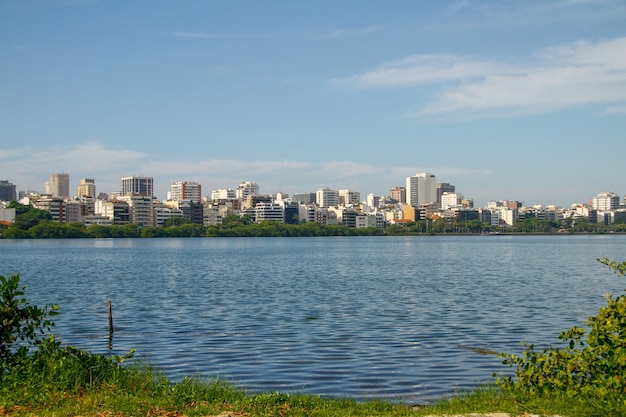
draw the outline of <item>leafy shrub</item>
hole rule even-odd
[[[20,274],[13,274],[8,278],[0,275],[0,398],[7,399],[27,398],[36,403],[41,403],[55,394],[76,393],[105,385],[109,387],[133,380],[140,370],[127,371],[119,366],[127,359],[133,357],[134,349],[124,356],[107,356],[94,354],[71,346],[63,346],[55,340],[54,335],[45,335],[54,325],[50,317],[56,314],[59,306],[53,305],[42,308],[29,304],[24,297],[25,287],[19,284]]]
[[[19,359],[27,355],[32,347],[40,343],[46,331],[55,325],[49,317],[56,315],[59,306],[54,305],[41,308],[29,304],[24,297],[25,286],[20,286],[20,273],[8,277],[0,276],[0,376]]]
[[[624,399],[626,394],[626,295],[615,297],[607,295],[607,305],[601,308],[596,315],[588,318],[586,322],[590,332],[586,335],[585,328],[573,327],[561,333],[558,338],[566,342],[564,348],[546,348],[541,351],[535,351],[533,345],[526,346],[521,356],[508,353],[501,354],[505,364],[516,368],[516,380],[510,377],[497,379],[497,383],[502,386],[514,388],[533,394],[551,392],[564,392],[569,395],[583,395],[596,398],[615,397]],[[605,259],[599,261],[621,275],[626,274],[626,262],[619,263]]]

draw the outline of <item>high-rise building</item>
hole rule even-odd
[[[424,173],[418,173],[414,176],[406,178],[406,203],[416,208],[425,204],[430,204],[437,201],[436,186],[436,179],[434,174]]]
[[[55,174],[50,174],[48,180],[45,185],[46,193],[54,197],[70,197],[70,178],[68,173],[53,173]]]
[[[389,193],[389,197],[397,203],[405,203],[406,201],[406,188],[404,187],[396,186],[391,189]]]
[[[326,208],[336,206],[339,204],[339,198],[338,191],[327,188],[321,188],[316,191],[316,203],[318,206]]]
[[[348,204],[359,203],[360,201],[360,192],[355,191],[347,189],[343,189],[338,191],[339,200],[339,204],[344,204],[344,205]]]
[[[440,205],[438,206],[442,207],[442,195],[445,193],[455,193],[456,191],[455,186],[448,183],[437,183],[436,186],[437,199],[436,202]]]
[[[121,195],[136,195],[150,197],[152,198],[154,194],[154,181],[152,177],[136,177],[126,177],[122,178],[122,188]]]
[[[196,182],[175,182],[170,186],[170,190],[167,194],[167,200],[176,201],[181,201],[186,200],[197,203],[201,202],[201,185]]]
[[[17,200],[16,186],[8,181],[6,180],[0,180],[0,201],[13,201]]]
[[[134,194],[127,194],[118,198],[122,201],[124,201],[128,204],[129,210],[129,223],[141,226],[151,227],[156,225],[156,221],[154,207],[154,202],[151,196],[146,196]]]
[[[236,198],[242,201],[246,201],[249,195],[260,195],[260,188],[258,184],[250,181],[245,182],[241,182],[238,187],[236,193]]]
[[[95,183],[94,179],[81,179],[79,184],[77,188],[77,197],[96,197],[96,190]]]

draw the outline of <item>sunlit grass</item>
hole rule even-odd
[[[120,365],[111,362],[100,369],[91,369],[101,374],[97,382],[87,381],[68,385],[68,381],[85,373],[77,372],[76,363],[66,366],[64,361],[51,360],[36,364],[38,371],[49,374],[45,367],[54,367],[55,379],[46,379],[38,372],[32,372],[32,364],[19,371],[20,375],[9,373],[3,376],[0,387],[0,415],[21,416],[216,416],[228,417],[249,416],[291,416],[348,417],[460,415],[474,413],[506,412],[515,415],[532,414],[570,416],[626,415],[626,405],[616,400],[605,404],[593,403],[585,399],[554,395],[533,396],[502,389],[494,385],[480,386],[473,391],[444,398],[426,406],[415,406],[385,401],[357,401],[349,398],[331,399],[300,393],[247,393],[243,389],[218,379],[206,380],[187,378],[175,383],[170,382],[165,376],[143,364]],[[83,363],[101,363],[81,356]]]

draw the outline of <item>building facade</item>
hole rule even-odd
[[[156,225],[155,211],[154,210],[152,197],[134,194],[136,195],[128,195],[120,196],[119,199],[126,202],[129,208],[129,223],[141,226],[150,227]]]
[[[154,194],[154,179],[151,177],[138,177],[133,176],[122,178],[122,188],[121,195],[136,195],[148,197],[152,198]]]
[[[236,194],[234,190],[230,189],[216,189],[218,190],[213,190],[211,193],[211,200],[229,200],[234,199],[236,198]]]
[[[448,183],[438,183],[436,184],[437,204],[438,202],[443,209],[442,201],[442,197],[444,193],[455,193],[456,191],[455,186]]]
[[[79,184],[77,188],[77,195],[80,199],[80,197],[96,197],[96,188],[94,179],[81,179]]]
[[[246,201],[249,196],[260,195],[260,188],[258,184],[250,181],[245,182],[241,182],[238,187],[236,193],[236,197],[242,201]]]
[[[602,192],[592,199],[592,207],[597,210],[605,211],[608,210],[614,210],[619,208],[619,200],[620,200],[618,195],[612,192]]]
[[[401,203],[405,203],[406,201],[406,188],[404,187],[397,186],[392,188],[389,192],[389,196],[391,200],[393,200],[396,204]]]
[[[345,204],[343,205],[351,204],[360,203],[360,192],[355,191],[347,189],[343,189],[338,191],[338,193],[339,199],[338,204]]]
[[[45,185],[46,194],[48,194],[54,197],[70,197],[70,177],[68,173],[53,173],[55,174],[50,174],[48,180]]]
[[[197,203],[200,203],[202,198],[201,195],[201,185],[196,182],[175,182],[170,186],[170,190],[167,194],[167,200],[174,201],[181,201],[186,200]]]
[[[17,194],[15,185],[6,180],[0,180],[0,201],[13,201],[17,200]]]
[[[418,173],[414,176],[408,177],[406,179],[406,203],[416,208],[422,205],[434,203],[437,201],[436,186],[436,179],[434,174],[424,173]]]
[[[337,206],[339,203],[339,195],[337,191],[329,188],[321,188],[316,191],[316,204],[321,207],[327,208]]]
[[[281,223],[284,223],[284,209],[282,205],[276,203],[266,202],[261,202],[255,205],[255,217],[256,223],[261,223],[265,221],[273,221]]]

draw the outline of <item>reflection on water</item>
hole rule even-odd
[[[0,241],[3,275],[20,271],[31,304],[57,303],[62,307],[55,331],[59,340],[98,352],[126,353],[130,348],[175,379],[185,376],[221,377],[244,386],[250,391],[295,391],[331,396],[346,396],[420,402],[491,380],[491,372],[509,372],[491,352],[519,350],[521,340],[542,344],[557,344],[559,331],[577,324],[604,303],[604,292],[620,293],[624,283],[604,270],[594,259],[607,256],[621,260],[625,236],[612,236],[494,237],[437,237],[153,239],[117,239],[28,241]],[[109,340],[106,300],[112,300],[115,332]]]

